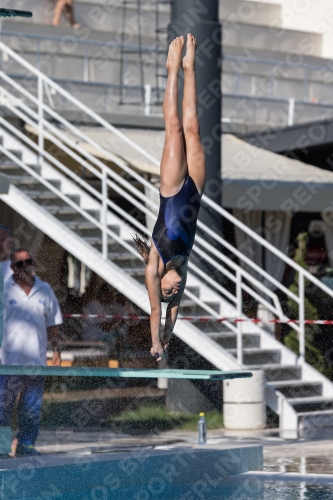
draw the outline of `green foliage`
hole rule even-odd
[[[196,414],[189,414],[178,412],[168,412],[164,406],[155,404],[149,404],[136,409],[124,411],[121,415],[109,419],[107,423],[107,427],[119,432],[131,434],[147,434],[154,433],[176,429],[195,431],[197,430],[199,416]],[[205,416],[207,424],[207,429],[217,429],[223,427],[223,418],[222,413],[217,411],[208,412]]]
[[[330,378],[332,374],[332,370],[330,365],[321,353],[313,344],[313,339],[315,334],[320,332],[320,329],[318,325],[305,325],[305,357],[307,362],[316,369],[327,377]],[[306,270],[307,268],[305,257],[307,242],[307,233],[305,232],[299,234],[297,238],[298,242],[298,247],[295,252],[294,261]],[[287,347],[297,354],[299,353],[299,343],[296,332],[293,330],[284,338],[284,342]],[[318,320],[319,318],[317,309],[305,296],[305,319],[309,319]],[[291,298],[289,296],[287,301],[290,319],[299,319],[299,305]],[[297,272],[294,281],[289,288],[290,291],[297,296],[299,295],[299,276]],[[309,280],[305,278],[305,291],[310,285]]]
[[[332,375],[332,370],[330,365],[325,358],[317,348],[310,343],[306,341],[305,348],[305,361],[308,363],[325,376],[330,379]],[[296,331],[293,331],[284,338],[284,342],[286,346],[296,354],[298,354],[299,350],[299,342],[296,335]]]

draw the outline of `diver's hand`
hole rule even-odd
[[[156,360],[157,362],[162,360],[164,356],[164,351],[163,347],[161,343],[157,343],[156,345],[154,344],[150,351],[152,355]]]

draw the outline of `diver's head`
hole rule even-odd
[[[176,270],[170,270],[162,277],[161,282],[161,299],[166,302],[168,302],[178,294],[180,289],[182,279]]]

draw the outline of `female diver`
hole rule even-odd
[[[202,192],[204,188],[206,171],[204,150],[201,143],[197,110],[197,98],[195,68],[196,39],[188,33],[186,55],[182,60],[182,52],[184,45],[184,37],[177,37],[170,45],[166,65],[168,72],[167,84],[163,105],[163,110],[165,125],[165,140],[160,169],[160,205],[158,217],[152,233],[152,243],[150,248],[138,235],[134,237],[137,249],[146,264],[145,276],[151,308],[150,322],[152,341],[151,353],[159,362],[163,357],[163,352],[167,348],[176,320],[179,306],[186,284],[188,259],[193,245]],[[181,67],[184,72],[184,93],[182,105],[182,123],[178,111],[178,74]],[[168,302],[164,331],[160,335],[161,309],[161,302]]]

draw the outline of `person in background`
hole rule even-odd
[[[65,8],[66,16],[70,24],[73,28],[78,29],[82,27],[75,21],[73,7],[73,0],[57,0],[55,6],[52,24],[54,26],[58,26],[60,21],[61,15]]]
[[[46,365],[46,357],[48,337],[54,352],[53,357],[53,365],[60,366],[61,362],[60,351],[58,345],[58,327],[62,322],[62,316],[58,302],[50,285],[38,278],[34,272],[34,261],[29,251],[24,248],[14,249],[11,255],[11,268],[13,272],[5,288],[4,297],[4,332],[1,350],[2,365],[41,366]],[[38,376],[22,376],[0,376],[0,426],[9,426],[18,396],[19,395],[17,416],[18,426],[16,456],[31,456],[40,454],[34,448],[39,429],[44,386],[44,377]]]
[[[82,334],[82,339],[86,341],[105,341],[109,343],[111,350],[114,349],[118,338],[125,338],[128,330],[128,322],[119,319],[87,318],[84,322]],[[83,314],[102,315],[117,315],[121,316],[129,313],[129,309],[123,297],[112,287],[108,283],[103,283],[98,290],[96,298],[87,303],[83,310]]]
[[[3,270],[4,278],[4,283],[6,284],[13,273],[11,266],[10,255],[11,251],[10,230],[6,225],[0,223],[0,262]]]

